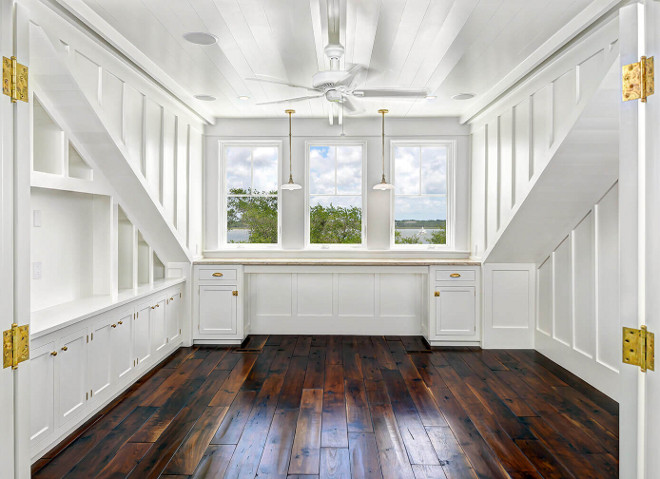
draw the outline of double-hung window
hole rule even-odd
[[[451,244],[451,193],[454,148],[452,142],[412,143],[401,142],[393,142],[392,148],[394,193],[393,210],[394,223],[392,241],[395,247],[407,247],[413,245],[426,248],[445,247]]]
[[[245,244],[279,245],[279,163],[280,149],[279,144],[266,143],[256,144],[244,144],[225,144],[222,149],[223,181],[224,187],[223,194],[222,223],[223,240],[226,245]]]
[[[360,245],[364,243],[366,227],[363,211],[364,173],[364,156],[367,148],[362,144],[308,144],[307,152],[308,166],[308,196],[307,223],[308,245]]]

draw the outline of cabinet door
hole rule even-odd
[[[166,300],[163,298],[151,307],[150,314],[151,328],[151,349],[153,352],[157,352],[163,349],[167,344],[167,339],[165,327],[165,314]]]
[[[133,333],[134,341],[134,353],[137,366],[138,365],[149,360],[151,356],[151,343],[150,334],[151,330],[150,325],[150,314],[151,308],[150,304],[138,309],[134,323]]]
[[[84,412],[89,395],[89,390],[87,382],[87,333],[86,328],[61,339],[57,358],[55,372],[57,393],[56,400],[56,428],[76,419]]]
[[[90,333],[89,352],[89,380],[90,394],[92,397],[97,396],[108,390],[112,382],[112,337],[117,326],[113,321],[114,318],[107,316],[94,324]]]
[[[53,434],[55,426],[55,366],[56,356],[51,355],[57,351],[55,341],[50,342],[30,351],[30,429],[30,439],[33,452],[42,445],[48,442],[48,438]]]
[[[166,333],[169,342],[177,341],[180,337],[181,319],[180,321],[181,311],[181,306],[182,300],[178,291],[177,291],[168,298],[166,302],[165,316],[166,320]]]
[[[476,330],[475,297],[475,287],[438,287],[434,290],[440,294],[435,296],[435,310],[436,334],[440,336],[471,336],[475,334]]]
[[[213,336],[218,336],[235,335],[237,332],[237,296],[232,292],[236,291],[236,286],[226,285],[203,285],[199,287],[199,322],[198,329],[200,335]]]
[[[119,314],[117,320],[117,326],[113,332],[111,344],[112,356],[112,372],[114,380],[121,380],[131,372],[136,358],[133,353],[133,345],[132,330],[134,314],[131,310]]]

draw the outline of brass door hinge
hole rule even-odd
[[[623,362],[631,365],[640,366],[642,372],[649,370],[654,371],[654,333],[647,332],[647,326],[641,326],[641,329],[623,328],[623,346],[622,350]]]
[[[9,330],[3,331],[3,369],[11,366],[13,370],[18,368],[18,364],[29,359],[29,325],[19,326],[14,323]]]
[[[643,55],[639,62],[629,64],[622,67],[622,97],[623,101],[629,101],[638,99],[642,102],[646,102],[647,97],[654,94],[654,57],[647,58]]]
[[[3,94],[10,96],[12,103],[14,103],[19,100],[24,102],[28,102],[28,67],[18,63],[15,56],[10,57],[12,58],[3,57]]]
[[[239,291],[236,290],[232,291],[233,296],[238,296],[238,292]]]

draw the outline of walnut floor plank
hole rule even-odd
[[[288,474],[315,474],[319,472],[320,462],[321,430],[321,423],[323,408],[323,390],[319,389],[304,389],[302,395],[294,442],[293,444]]]
[[[249,337],[241,348],[195,346],[177,351],[32,466],[33,477],[43,479],[75,479],[79,477],[184,479],[216,477],[235,478],[437,478],[441,479],[616,478],[618,474],[618,404],[535,351],[484,350],[474,347],[428,348],[420,337],[259,335]]]

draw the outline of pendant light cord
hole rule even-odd
[[[385,170],[385,114],[389,111],[386,109],[382,109],[378,112],[382,114],[382,179],[381,181],[383,184],[386,183],[386,180],[384,172]]]
[[[296,111],[292,110],[286,110],[286,114],[287,112],[289,116],[289,158],[290,174],[289,183],[293,183],[292,174],[292,114]]]

